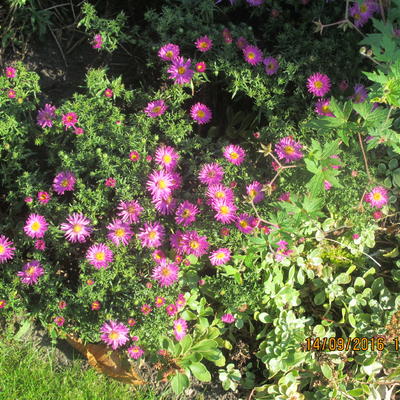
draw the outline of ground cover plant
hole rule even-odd
[[[40,76],[18,60],[6,63],[0,77],[1,149],[0,165],[2,173],[0,240],[0,318],[8,320],[19,314],[38,319],[54,338],[76,337],[87,343],[102,343],[136,368],[144,361],[153,367],[172,399],[183,395],[193,381],[220,381],[222,389],[255,399],[375,399],[395,397],[399,379],[398,356],[399,279],[398,239],[400,56],[400,1],[315,2],[211,1],[170,0],[143,9],[134,21],[130,5],[109,11],[88,2],[72,5],[74,25],[92,49],[107,58],[121,47],[130,56],[129,78],[111,73],[108,64],[86,70],[84,81],[72,97],[52,99],[40,88]],[[26,2],[11,2],[10,13],[23,20]],[[33,1],[28,6],[52,11]]]

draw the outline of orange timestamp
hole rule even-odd
[[[387,344],[384,337],[374,337],[370,338],[364,337],[345,338],[339,337],[327,337],[317,338],[307,337],[303,346],[303,351],[350,351],[348,350],[356,351],[365,351],[369,350],[374,351],[383,351]],[[393,341],[395,351],[399,351],[400,342],[400,338],[396,337]]]

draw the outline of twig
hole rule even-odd
[[[61,46],[59,42],[56,37],[56,36],[50,26],[48,24],[48,27],[59,49],[61,54],[66,67],[67,69],[68,67],[67,61]]]
[[[71,3],[62,3],[64,4],[60,4],[49,7],[45,9],[42,9],[42,11],[46,11],[57,8],[69,5]]]
[[[366,170],[369,180],[370,183],[372,180],[369,170],[368,163],[366,155],[362,141],[361,135],[359,131],[358,134],[359,141],[363,156]]]
[[[382,0],[379,0],[380,11],[381,13],[383,22],[386,23],[384,10]]]
[[[252,396],[253,398],[254,391],[255,393],[256,388],[253,388],[248,397],[247,400],[251,400]]]

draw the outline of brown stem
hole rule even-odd
[[[369,170],[368,163],[366,155],[362,141],[362,138],[360,132],[358,132],[358,137],[359,141],[363,156],[366,170],[369,180],[370,183],[372,180]]]

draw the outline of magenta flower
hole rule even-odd
[[[7,302],[5,300],[1,299],[0,302],[0,309],[3,309],[7,304]]]
[[[100,330],[101,333],[104,333],[101,336],[101,340],[111,347],[114,351],[115,350],[129,341],[128,333],[129,335],[129,330],[124,324],[120,323],[110,320],[109,322],[104,323]]]
[[[44,240],[38,239],[35,242],[34,247],[36,247],[34,248],[40,251],[44,251],[46,249],[46,245]]]
[[[54,322],[57,326],[62,327],[64,325],[65,321],[65,320],[62,316],[58,316],[54,318]]]
[[[111,224],[107,226],[108,231],[107,238],[113,242],[117,246],[121,244],[125,246],[129,243],[134,234],[131,229],[129,224],[119,219],[114,219]]]
[[[212,47],[212,41],[208,36],[204,36],[198,38],[195,43],[197,49],[202,52],[206,52],[210,50]]]
[[[164,199],[171,195],[172,191],[173,182],[172,181],[172,177],[169,172],[162,170],[154,171],[149,177],[149,179],[146,184],[147,188],[151,193],[154,198],[159,199],[161,198]]]
[[[171,234],[169,239],[170,241],[171,246],[179,256],[183,254],[183,232],[179,230],[175,231],[177,232]]]
[[[186,303],[186,299],[183,293],[180,293],[178,296],[178,297],[175,304],[178,310],[182,309],[185,305]]]
[[[87,238],[89,238],[91,234],[93,229],[90,224],[91,221],[82,214],[80,213],[74,213],[67,217],[67,223],[62,223],[60,227],[61,230],[65,231],[65,236],[67,240],[73,243],[79,242],[80,243],[86,242]]]
[[[176,208],[177,204],[177,200],[172,197],[172,194],[165,199],[155,198],[152,199],[152,203],[154,204],[156,210],[162,215],[169,215],[173,214]]]
[[[352,97],[351,96],[353,103],[363,103],[366,99],[368,95],[366,88],[361,84],[356,84],[354,87],[354,93]]]
[[[329,92],[331,85],[329,77],[327,75],[319,73],[315,73],[308,78],[307,83],[308,91],[318,97],[322,97],[324,96]]]
[[[189,59],[185,61],[183,57],[178,56],[172,60],[172,63],[167,72],[170,74],[170,79],[174,79],[176,84],[182,84],[189,83],[193,77],[194,71],[190,68],[191,64],[191,60]]]
[[[196,103],[196,104],[192,106],[190,112],[191,118],[199,124],[203,124],[207,123],[211,120],[212,116],[212,113],[210,109],[204,104],[200,103]]]
[[[156,150],[155,157],[155,161],[160,165],[167,171],[171,171],[175,169],[178,161],[179,159],[179,155],[175,150],[173,147],[169,146],[162,145]]]
[[[178,311],[176,305],[174,304],[168,304],[170,305],[166,306],[166,313],[170,316],[174,316],[177,312]]]
[[[172,178],[173,185],[171,188],[171,190],[181,189],[180,188],[182,184],[182,177],[178,172],[174,171],[169,171]]]
[[[80,135],[84,134],[84,129],[80,127],[75,127],[74,132],[76,135]]]
[[[259,6],[263,4],[264,0],[246,0],[249,5],[254,6]]]
[[[204,62],[198,62],[195,66],[195,70],[200,73],[205,72],[206,70],[206,63]]]
[[[136,151],[131,151],[129,154],[129,158],[132,162],[136,162],[139,161],[140,157],[139,153]]]
[[[199,173],[199,179],[201,183],[206,185],[219,184],[221,183],[224,173],[224,171],[222,167],[217,163],[209,163],[211,164],[207,164],[203,165]]]
[[[170,286],[178,281],[179,267],[177,264],[168,262],[167,259],[162,259],[159,263],[153,270],[152,274],[152,278],[158,281],[160,287],[165,287]]]
[[[254,66],[258,64],[263,60],[263,56],[262,52],[258,47],[251,45],[247,45],[242,49],[245,61],[250,64]]]
[[[171,61],[177,57],[178,57],[180,53],[180,49],[177,45],[169,43],[169,44],[163,46],[159,49],[158,56],[162,59],[166,61]]]
[[[254,228],[253,223],[255,218],[246,213],[245,213],[238,215],[236,220],[235,223],[236,227],[242,232],[246,234],[247,234],[251,233]]]
[[[273,75],[277,72],[279,68],[279,64],[277,60],[273,57],[269,56],[270,57],[266,57],[263,61],[264,66],[265,64],[265,71],[267,75]]]
[[[40,191],[37,196],[38,200],[41,204],[47,204],[51,198],[50,194],[47,192]]]
[[[371,207],[381,208],[388,203],[388,190],[381,186],[378,186],[374,188],[370,192],[365,195],[365,201],[370,203]]]
[[[32,260],[23,266],[22,271],[20,271],[16,274],[21,278],[21,282],[28,285],[32,285],[37,283],[39,277],[43,275],[44,274],[44,270],[41,266],[40,262],[36,260]]]
[[[330,103],[330,99],[321,99],[319,100],[318,100],[315,106],[315,112],[319,115],[333,117],[335,117],[330,108],[329,107]]]
[[[144,223],[144,227],[140,228],[140,232],[137,236],[141,242],[143,247],[151,247],[155,248],[160,247],[164,238],[165,234],[165,230],[163,226],[158,222],[151,223]]]
[[[157,100],[149,103],[144,111],[149,117],[154,118],[164,114],[168,107],[165,103],[164,100]]]
[[[44,108],[39,110],[37,116],[37,125],[38,125],[42,128],[48,127],[52,127],[53,125],[53,120],[55,119],[56,115],[55,113],[56,107],[49,104],[45,104]]]
[[[232,314],[228,313],[221,316],[221,321],[225,323],[231,324],[231,323],[235,322],[236,319]]]
[[[128,355],[132,358],[136,360],[140,358],[144,353],[144,351],[138,346],[132,346],[127,349]]]
[[[206,254],[209,246],[206,236],[201,236],[195,231],[186,231],[182,236],[182,245],[183,249],[186,254],[192,254],[197,257],[201,257],[202,255]]]
[[[220,265],[225,264],[230,260],[231,256],[231,252],[229,249],[225,248],[221,248],[217,250],[213,252],[212,252],[209,258],[213,266],[217,266]]]
[[[92,48],[95,49],[99,49],[101,48],[103,44],[103,40],[101,34],[96,34],[94,37],[92,44]]]
[[[30,214],[28,218],[24,227],[25,234],[32,238],[43,238],[45,233],[48,229],[48,224],[43,216],[36,214]]]
[[[16,76],[16,69],[12,67],[6,67],[5,70],[5,74],[7,78],[15,78]]]
[[[191,224],[196,220],[196,216],[199,212],[199,210],[196,205],[193,204],[186,200],[184,202],[180,204],[176,211],[176,213],[175,220],[177,224],[182,224],[183,226],[187,226]]]
[[[301,152],[302,146],[300,143],[295,141],[289,136],[282,139],[275,145],[275,151],[281,161],[282,159],[286,162],[290,162],[303,158],[303,153]]]
[[[30,203],[34,202],[33,201],[32,197],[25,197],[24,201],[29,204]]]
[[[223,154],[226,159],[231,163],[235,165],[240,165],[244,160],[246,154],[244,149],[237,145],[227,145],[223,150]]]
[[[14,256],[15,248],[13,245],[14,243],[5,236],[4,235],[0,235],[0,264],[12,259]]]
[[[65,127],[65,129],[69,128],[70,127],[74,127],[75,129],[75,125],[78,121],[78,117],[76,113],[72,112],[65,114],[62,115],[62,123]]]
[[[139,218],[142,212],[143,212],[143,208],[139,203],[139,202],[135,200],[130,200],[132,201],[120,201],[119,205],[118,205],[117,209],[120,210],[117,215],[121,217],[122,221],[130,223],[135,223],[139,222]]]
[[[323,185],[324,183],[324,189],[326,190],[330,190],[332,186],[332,185],[329,181],[325,180],[324,179]]]
[[[9,89],[7,93],[8,98],[12,99],[16,97],[16,91],[12,89]]]
[[[225,199],[228,202],[233,203],[234,199],[234,194],[232,190],[232,189],[220,184],[214,184],[208,186],[207,194],[206,194],[209,199],[207,203],[210,205],[212,205],[214,201],[219,200]]]
[[[141,307],[141,311],[144,315],[148,315],[152,310],[151,306],[147,304],[145,304]]]
[[[57,194],[62,195],[67,191],[73,191],[76,181],[76,179],[73,173],[69,171],[63,171],[56,175],[56,176],[53,181],[53,186],[52,184],[53,189]]]
[[[236,220],[236,214],[237,207],[232,203],[224,199],[218,199],[220,200],[215,200],[212,205],[213,209],[217,212],[214,218],[218,221],[224,224],[227,224],[232,222]]]
[[[226,28],[224,28],[222,32],[222,35],[226,44],[231,44],[233,40],[231,32]]]
[[[106,90],[105,88],[104,95],[105,97],[110,98],[113,96],[113,92],[112,89],[108,88]]]
[[[158,308],[162,307],[165,303],[165,298],[163,297],[157,296],[155,299],[155,306]]]
[[[246,191],[253,203],[256,204],[260,202],[265,198],[265,194],[262,190],[263,186],[260,182],[254,180],[251,184],[246,186]]]
[[[102,268],[106,269],[113,260],[113,253],[107,245],[101,243],[99,244],[95,244],[89,247],[86,253],[86,258],[92,266],[94,266],[97,270]]]
[[[106,179],[104,185],[105,183],[105,186],[114,188],[116,185],[116,180],[114,178],[110,177]]]
[[[183,339],[186,335],[187,328],[187,324],[185,320],[183,318],[179,318],[179,319],[174,321],[174,335],[177,341],[179,341]]]

